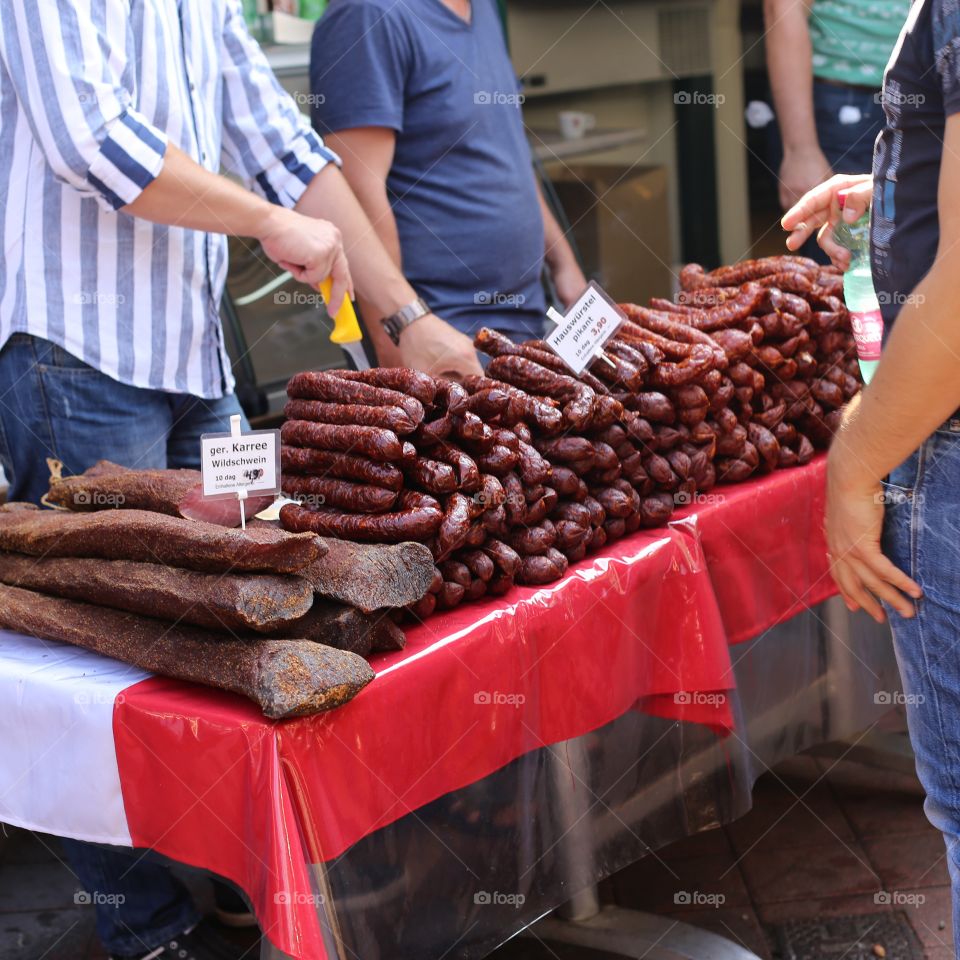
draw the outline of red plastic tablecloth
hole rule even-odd
[[[824,531],[826,456],[822,454],[804,468],[785,470],[742,484],[714,489],[678,514],[672,525],[690,527],[690,535],[698,537],[708,566],[728,642],[733,645],[751,639],[834,595],[838,591],[830,575]]]
[[[376,660],[377,677],[353,702],[327,715],[279,723],[268,721],[241,698],[157,677],[127,689],[113,720],[126,815],[134,843],[231,878],[250,894],[265,934],[287,955],[313,959],[325,956],[307,865],[332,859],[369,834],[448,792],[475,782],[530,750],[587,733],[638,707],[657,715],[710,724],[722,735],[733,723],[723,691],[733,686],[728,645],[753,636],[831,593],[821,531],[823,461],[723,490],[692,504],[666,529],[639,533],[570,568],[563,580],[546,588],[516,588],[506,597],[461,607],[409,631],[407,650]]]

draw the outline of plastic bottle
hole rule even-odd
[[[861,374],[865,383],[871,381],[880,360],[884,323],[873,284],[870,253],[870,216],[869,210],[852,224],[841,219],[834,229],[835,240],[851,252],[850,265],[843,278],[844,297],[856,343]],[[842,211],[846,196],[839,194],[838,199]]]

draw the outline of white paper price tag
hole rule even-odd
[[[280,449],[279,430],[264,430],[239,435],[225,434],[206,434],[201,437],[201,464],[204,496],[213,498],[229,496],[278,493],[280,489]]]
[[[625,318],[614,301],[592,280],[586,290],[563,316],[552,312],[552,317],[557,323],[556,328],[546,336],[546,341],[572,371],[578,376],[601,353],[605,344],[615,335]]]

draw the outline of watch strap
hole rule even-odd
[[[432,312],[422,297],[418,297],[415,301],[405,306],[393,314],[382,319],[381,323],[395,345],[399,345],[402,332],[415,321]]]

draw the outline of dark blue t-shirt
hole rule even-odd
[[[956,0],[915,0],[884,77],[883,100],[886,124],[877,141],[873,165],[874,185],[871,232],[873,277],[887,335],[902,305],[933,264],[939,240],[938,188],[946,118],[960,110],[960,2]]]
[[[517,80],[510,61],[494,0],[474,0],[470,24],[436,0],[333,0],[314,31],[311,60],[314,126],[322,134],[371,125],[396,130],[395,156],[386,186],[398,227],[404,274],[436,313],[469,335],[485,325],[526,337],[542,334],[545,306],[541,283],[544,248],[543,224],[529,150],[522,122]]]

